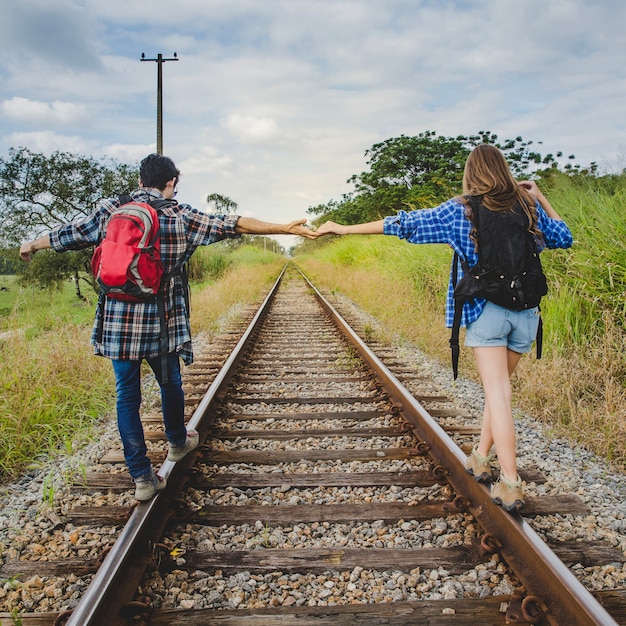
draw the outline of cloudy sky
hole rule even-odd
[[[21,146],[47,154],[59,150],[135,163],[156,147],[157,63],[139,61],[143,51],[147,58],[178,56],[179,61],[163,63],[164,153],[173,158],[183,173],[178,199],[205,209],[207,193],[224,194],[239,204],[240,212],[273,222],[305,217],[307,208],[349,192],[348,177],[366,169],[364,152],[375,143],[403,134],[414,135],[429,129],[447,137],[489,130],[504,138],[520,136],[536,143],[543,154],[561,150],[584,166],[594,161],[610,172],[626,167],[626,3],[619,0],[257,0],[15,0],[4,3],[0,20],[0,156],[7,157],[9,148]]]

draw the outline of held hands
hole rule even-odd
[[[306,218],[292,221],[286,227],[287,234],[295,235],[307,238],[308,239],[315,239],[318,237],[318,233],[309,229],[309,228],[303,225],[307,222]]]
[[[296,220],[288,224],[287,227],[288,233],[301,236],[310,239],[315,239],[321,236],[331,234],[341,235],[348,234],[348,227],[344,225],[328,221],[319,227],[317,231],[313,231],[303,225],[307,220],[302,219],[300,220]]]

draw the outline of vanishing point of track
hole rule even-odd
[[[619,594],[591,595],[564,563],[571,559],[572,546],[546,545],[522,516],[508,514],[490,500],[488,490],[465,472],[463,460],[477,429],[452,427],[440,419],[456,412],[424,408],[442,401],[441,396],[409,393],[390,370],[292,263],[287,266],[219,371],[210,371],[202,358],[184,376],[190,403],[194,400],[188,389],[202,389],[187,426],[199,430],[204,444],[178,464],[163,461],[164,452],[152,453],[169,485],[151,501],[134,507],[112,548],[104,558],[75,610],[46,623],[76,626],[142,624],[149,625],[336,624],[494,624],[606,625],[624,623],[624,601]],[[326,606],[310,606],[305,602],[274,600],[259,608],[154,608],[150,599],[150,571],[165,576],[174,569],[212,572],[275,572],[295,577],[313,572],[410,571],[443,568],[461,573],[489,560],[497,553],[519,585],[511,596],[380,602],[364,597],[358,602],[342,602],[340,597]],[[398,533],[407,525],[453,516],[464,518],[476,528],[472,541],[444,547],[394,547],[382,541],[380,547],[319,546],[275,547],[261,542],[246,549],[203,550],[190,542],[181,550],[173,550],[171,536],[194,528],[256,524],[266,528],[359,523],[393,525]],[[339,488],[411,490],[412,498],[396,501],[375,498],[368,501],[331,499]],[[233,489],[265,495],[245,504],[224,504],[198,495]],[[524,511],[525,517],[560,511],[577,503],[530,498]],[[91,489],[121,488],[109,478],[90,475],[87,482]],[[298,497],[299,490],[323,489],[326,500],[312,504]],[[108,461],[121,462],[120,453],[113,451]]]

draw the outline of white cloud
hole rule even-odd
[[[278,127],[276,121],[269,117],[259,117],[247,115],[232,114],[220,120],[220,125],[226,129],[233,135],[241,141],[252,143],[263,143],[277,135]]]
[[[121,163],[137,163],[148,154],[156,150],[155,144],[137,144],[133,145],[129,144],[110,144],[102,147],[100,151],[102,155]]]
[[[243,212],[274,221],[305,216],[306,207],[339,197],[351,188],[346,179],[366,169],[364,151],[389,137],[432,130],[449,137],[488,129],[503,138],[519,136],[542,143],[541,151],[575,153],[580,164],[623,157],[626,134],[623,109],[626,93],[623,24],[626,19],[626,4],[616,0],[589,3],[582,0],[526,0],[522,4],[489,0],[466,0],[442,3],[419,0],[329,0],[277,2],[250,0],[178,0],[173,12],[170,1],[152,0],[149,12],[141,2],[109,0],[105,3],[59,0],[52,9],[44,0],[22,0],[7,6],[7,24],[15,26],[12,34],[0,25],[0,33],[15,50],[0,60],[3,87],[1,151],[19,145],[46,152],[57,148],[136,162],[155,147],[156,63],[140,63],[140,54],[171,56],[176,50],[180,61],[163,65],[164,151],[176,161],[182,172],[180,199],[203,207],[207,193],[221,193],[238,202]],[[16,33],[41,33],[42,10],[60,30],[42,42],[17,37]]]
[[[97,145],[79,136],[68,136],[59,134],[53,131],[38,131],[36,132],[16,132],[3,137],[3,142],[9,146],[14,147],[25,147],[34,152],[40,152],[46,154],[50,154],[56,151],[68,152],[78,154],[92,154],[99,149]]]
[[[54,126],[80,123],[87,124],[89,119],[86,106],[69,102],[55,101],[50,103],[30,100],[26,98],[16,96],[1,103],[0,110],[3,115],[11,119],[21,122],[38,125],[50,125]]]

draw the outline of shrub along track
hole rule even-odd
[[[397,379],[419,380],[420,374],[387,357],[384,347],[373,353],[321,295],[290,264],[229,356],[206,355],[186,371],[185,381],[191,426],[199,429],[204,445],[176,465],[165,461],[160,472],[168,476],[168,488],[149,503],[75,508],[62,521],[79,529],[106,524],[120,528],[117,541],[102,560],[5,563],[0,572],[4,578],[36,572],[40,576],[58,576],[62,571],[92,579],[73,612],[22,615],[22,625],[211,624],[505,624],[626,624],[622,591],[589,594],[566,565],[624,561],[624,555],[597,543],[552,541],[549,548],[534,532],[526,519],[557,512],[584,516],[586,506],[575,496],[529,498],[522,517],[509,515],[491,502],[487,490],[464,472],[463,460],[479,431],[476,420],[434,390],[425,377],[411,395]],[[124,471],[88,473],[75,489],[127,494],[132,486]],[[158,415],[144,418],[155,464],[164,462],[165,445]],[[120,450],[113,450],[100,460],[111,468],[124,463]],[[536,471],[519,472],[525,480],[540,483],[544,478]],[[214,365],[215,359],[227,362],[221,370]]]

